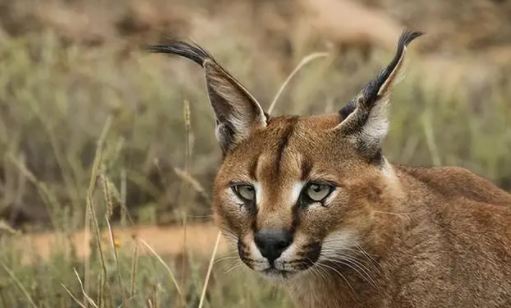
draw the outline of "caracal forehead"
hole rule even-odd
[[[235,149],[227,155],[223,165],[222,172],[229,172],[231,177],[235,174],[241,178],[238,180],[269,182],[302,181],[306,180],[313,168],[318,172],[329,167],[325,158],[343,154],[340,153],[341,146],[339,140],[335,140],[331,130],[338,124],[338,114],[329,115],[302,117],[294,117],[290,116],[270,118],[267,128],[255,132]]]

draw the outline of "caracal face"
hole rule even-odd
[[[270,117],[252,95],[202,48],[182,42],[149,47],[151,51],[181,55],[199,64],[204,68],[209,99],[216,119],[215,134],[223,154],[223,161],[214,183],[213,209],[215,222],[223,231],[225,236],[237,250],[240,258],[246,266],[266,276],[288,280],[315,269],[328,268],[330,263],[350,262],[350,251],[364,251],[366,244],[385,240],[385,234],[370,231],[382,224],[375,212],[384,210],[391,201],[385,198],[397,195],[388,191],[396,188],[394,171],[381,152],[381,144],[386,135],[388,126],[387,113],[390,91],[400,79],[408,44],[423,33],[404,31],[399,40],[395,57],[381,73],[335,114],[305,117],[292,116]]]
[[[385,163],[380,153],[375,152],[373,157],[360,158],[352,142],[346,140],[334,129],[339,121],[337,115],[313,117],[279,117],[270,120],[266,128],[256,131],[226,157],[215,181],[213,207],[216,221],[237,248],[241,260],[250,268],[269,276],[292,278],[298,273],[308,270],[318,262],[334,261],[335,256],[357,248],[363,229],[371,226],[368,222],[372,208],[371,198],[377,199],[385,187],[379,185]]]

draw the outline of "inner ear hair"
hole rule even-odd
[[[187,58],[204,67],[208,96],[216,118],[216,128],[215,135],[224,154],[248,136],[256,129],[266,127],[268,120],[268,116],[251,93],[214,59],[210,53],[196,44],[193,45],[182,41],[177,41],[164,44],[154,45],[146,47],[147,52],[174,54]]]
[[[408,45],[415,39],[423,34],[422,32],[405,30],[401,35],[398,41],[396,54],[392,60],[388,65],[375,79],[370,81],[362,90],[362,91],[339,110],[340,123],[335,129],[340,131],[343,136],[351,138],[357,143],[357,148],[362,151],[365,151],[371,158],[375,155],[379,156],[381,151],[381,143],[387,134],[388,128],[388,117],[387,115],[389,99],[392,87],[401,80],[404,74],[404,63]]]

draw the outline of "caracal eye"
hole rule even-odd
[[[237,185],[233,187],[235,192],[242,200],[247,201],[254,201],[255,197],[255,192],[254,188],[250,185],[244,184],[240,184],[242,185]]]
[[[331,185],[327,184],[324,184],[313,183],[309,184],[305,191],[309,199],[315,202],[319,202],[323,201],[329,196],[333,189]]]

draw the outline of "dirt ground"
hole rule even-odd
[[[200,258],[209,258],[213,251],[219,230],[210,223],[192,223],[185,226],[140,226],[129,228],[112,228],[116,248],[131,253],[136,245],[140,254],[148,254],[152,253],[146,244],[152,248],[158,255],[169,257],[182,255],[185,249]],[[27,248],[27,253],[23,255],[23,263],[29,264],[35,260],[47,260],[50,256],[56,245],[62,244],[62,252],[69,254],[74,249],[78,258],[82,259],[88,257],[91,252],[90,242],[91,244],[92,233],[82,231],[68,235],[52,232],[20,235],[17,244]],[[109,230],[103,230],[101,235],[103,250],[110,251],[112,244]],[[221,256],[229,250],[224,238],[221,238],[217,251],[217,256]]]

